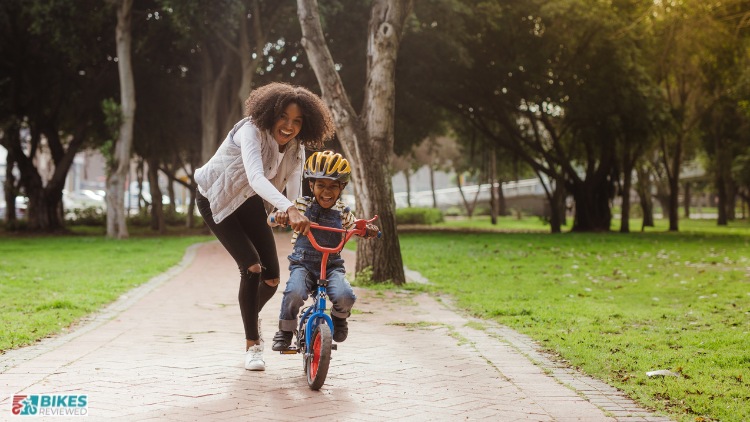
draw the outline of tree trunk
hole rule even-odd
[[[142,157],[138,157],[137,161],[136,170],[136,180],[138,192],[137,197],[137,212],[139,215],[146,212],[150,204],[145,198],[143,194],[144,176],[144,160]],[[130,188],[129,186],[126,187],[129,193]]]
[[[433,207],[433,208],[437,209],[438,208],[438,204],[436,194],[435,184],[434,169],[431,163],[428,167],[429,173],[430,188],[432,197]]]
[[[568,190],[573,196],[575,203],[575,216],[572,231],[580,232],[595,231],[609,231],[611,222],[611,211],[609,202],[610,198],[609,192],[610,188],[606,179],[596,178],[592,176],[581,183],[571,184]]]
[[[536,172],[538,178],[547,198],[547,205],[549,208],[549,220],[551,233],[561,233],[562,222],[565,217],[565,200],[566,194],[564,182],[556,181],[553,183],[546,182],[545,179],[540,172]],[[519,209],[518,214],[519,221],[521,213]]]
[[[228,78],[229,62],[225,58],[223,54],[218,57],[213,57],[209,51],[202,51],[201,56],[202,61],[201,72],[201,155],[202,163],[207,162],[215,153],[221,138],[221,131],[218,112],[220,102],[224,94],[224,88]],[[217,73],[213,67],[218,65],[220,67]]]
[[[406,191],[407,207],[411,208],[412,207],[411,198],[411,192],[410,173],[411,173],[409,168],[404,168],[403,173],[405,177]]]
[[[490,202],[491,224],[497,225],[498,219],[499,210],[495,184],[497,176],[496,157],[496,153],[493,147],[489,160],[489,168],[490,198]]]
[[[322,97],[331,109],[346,157],[353,162],[353,184],[357,200],[356,209],[361,218],[380,215],[379,224],[384,237],[378,241],[358,242],[356,272],[371,267],[373,280],[377,282],[391,281],[396,284],[404,283],[405,279],[395,219],[395,204],[391,179],[390,160],[384,158],[393,155],[393,129],[395,98],[395,65],[404,23],[410,12],[412,0],[377,0],[373,2],[368,32],[367,53],[367,81],[365,89],[364,108],[360,116],[355,112],[337,71],[323,34],[316,0],[298,0],[298,14],[303,36],[301,43],[305,49],[322,91]]]
[[[473,215],[474,210],[476,206],[477,201],[479,194],[479,188],[477,191],[471,203],[466,199],[463,189],[462,182],[462,175],[457,174],[457,186],[468,217],[471,218]]]
[[[166,230],[162,199],[162,194],[158,178],[158,161],[154,159],[148,161],[148,170],[149,192],[151,196],[151,229],[158,232],[160,234],[165,234]]]
[[[676,158],[673,162],[675,171],[669,179],[669,188],[670,186],[669,195],[669,231],[679,231],[679,165]]]
[[[189,197],[189,203],[187,207],[186,224],[186,228],[191,228],[194,226],[195,210],[196,203],[195,200],[195,194],[197,187],[194,183],[188,191]]]
[[[62,212],[61,207],[62,187],[58,187],[59,179],[59,173],[70,167],[63,168],[67,162],[61,160],[60,167],[56,166],[52,177],[46,186],[34,163],[36,158],[36,148],[32,146],[28,156],[24,153],[21,143],[20,135],[18,134],[19,126],[13,125],[8,134],[8,139],[3,142],[8,152],[8,157],[12,157],[16,163],[20,174],[19,185],[23,187],[28,203],[26,212],[27,226],[29,230],[54,231],[62,227]],[[31,145],[38,145],[42,133],[33,129]],[[75,142],[71,142],[71,148],[76,148],[80,142],[74,139]],[[50,139],[48,144],[53,144],[56,139]],[[12,210],[8,209],[10,213],[15,213],[15,205]],[[15,204],[15,195],[14,197],[12,203]],[[68,161],[72,163],[72,158]]]
[[[501,181],[498,181],[497,193],[498,195],[498,214],[501,216],[508,216],[507,202],[504,193],[502,184],[505,182]]]
[[[12,124],[7,133],[4,145],[8,151],[8,168],[12,171],[14,161],[17,165],[20,173],[19,186],[23,186],[26,195],[29,199],[27,214],[28,227],[30,230],[55,231],[64,228],[64,215],[62,201],[62,192],[68,172],[73,163],[76,154],[85,138],[85,131],[81,126],[77,129],[65,147],[59,136],[57,127],[49,126],[45,128],[46,141],[52,156],[54,167],[51,177],[45,182],[35,166],[37,148],[32,145],[39,145],[42,134],[39,130],[31,130],[32,144],[27,157],[21,145],[18,124]],[[13,184],[14,179],[12,173],[8,179],[11,184],[8,192],[14,195],[12,202],[5,201],[14,206],[17,189]]]
[[[668,205],[669,227],[669,231],[679,231],[679,177],[682,159],[682,147],[683,143],[682,139],[678,139],[675,144],[672,157],[669,160],[666,144],[662,139],[662,151],[664,159],[664,164],[667,175],[669,190]]]
[[[177,211],[176,208],[176,200],[174,186],[172,181],[170,180],[167,185],[167,192],[170,202],[168,206],[168,213],[171,215],[175,215]]]
[[[16,150],[9,145],[18,143],[19,131],[17,123],[14,118],[9,127],[6,128],[4,135],[0,140],[7,151],[6,162],[6,171],[4,185],[4,193],[6,205],[6,210],[5,221],[7,227],[13,227],[17,221],[16,214],[16,202],[17,190],[13,170],[15,165],[14,150]]]
[[[550,210],[550,227],[551,233],[562,233],[561,229],[565,215],[565,200],[566,192],[562,183],[556,183],[552,191],[552,195],[549,200]]]
[[[119,129],[119,138],[114,148],[114,165],[107,180],[107,236],[111,238],[123,239],[129,237],[126,222],[126,213],[124,205],[125,185],[130,166],[130,157],[132,146],[134,121],[136,105],[135,98],[135,87],[131,59],[131,14],[133,0],[121,0],[118,4],[116,35],[121,102],[122,122]]]
[[[639,197],[642,213],[642,225],[641,232],[647,227],[654,227],[653,206],[651,194],[651,186],[648,169],[639,164],[636,168],[637,176],[636,191]]]
[[[734,221],[736,218],[736,211],[735,213],[737,198],[737,186],[730,174],[728,178],[727,189],[727,217],[728,221]]]
[[[620,233],[629,233],[630,229],[629,224],[631,203],[630,200],[630,192],[632,184],[632,168],[625,168],[623,175],[623,185],[621,195],[622,199],[621,214],[621,220]]]
[[[719,169],[716,173],[716,186],[718,201],[718,205],[717,210],[718,214],[717,219],[717,225],[722,226],[728,226],[727,203],[727,190],[726,188],[727,184],[724,176],[724,172]]]

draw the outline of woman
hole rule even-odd
[[[266,367],[262,357],[263,345],[258,326],[258,313],[277,290],[280,279],[279,264],[272,229],[266,225],[265,200],[271,207],[288,212],[288,223],[295,231],[307,233],[310,221],[296,209],[291,201],[300,196],[304,148],[318,149],[333,136],[334,126],[330,113],[321,99],[307,89],[283,83],[271,83],[253,91],[245,102],[245,118],[236,124],[210,160],[195,172],[195,180],[198,185],[197,204],[200,212],[209,227],[236,262],[240,271],[239,302],[245,333],[246,344],[245,369],[261,371]],[[286,197],[281,193],[286,187]]]

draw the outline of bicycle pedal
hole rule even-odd
[[[288,348],[288,349],[280,351],[280,354],[296,354],[300,351],[296,348],[292,347]]]

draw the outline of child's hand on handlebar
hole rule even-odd
[[[367,224],[365,238],[371,238],[378,237],[380,233],[380,230],[378,226],[371,224]]]
[[[282,226],[286,226],[288,223],[288,217],[287,213],[283,211],[277,210],[277,211],[270,213],[268,217],[268,223],[271,227]]]

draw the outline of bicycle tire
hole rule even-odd
[[[316,327],[313,333],[311,344],[309,346],[310,355],[307,359],[307,379],[309,387],[313,390],[317,390],[321,388],[325,381],[329,367],[331,355],[332,337],[331,331],[329,325],[321,324]]]

